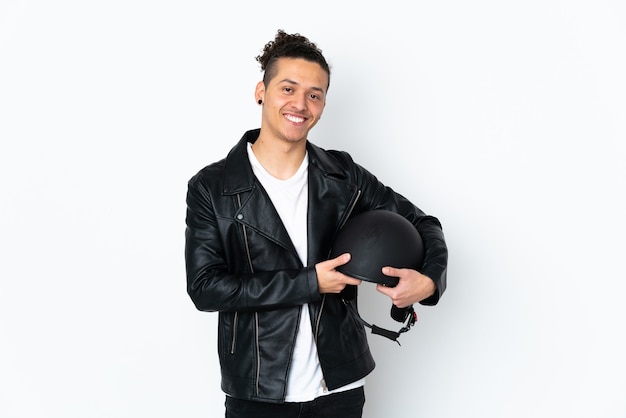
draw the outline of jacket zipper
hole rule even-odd
[[[233,334],[231,343],[231,347],[230,354],[234,354],[235,353],[236,339],[238,320],[238,312],[236,311],[234,312],[233,323]]]
[[[319,327],[320,325],[322,313],[323,311],[326,298],[326,294],[324,294],[323,297],[318,315],[317,316],[315,326],[315,334],[314,332],[315,340],[315,344],[317,347],[318,343]]]
[[[259,394],[260,366],[261,366],[259,342],[259,321],[258,312],[254,312],[255,324],[255,345],[257,361],[256,374],[255,385],[257,397]],[[243,231],[244,244],[249,267],[251,273],[254,273],[254,269],[252,263],[247,235],[247,229],[245,225],[242,225]],[[236,328],[233,333],[233,338],[231,350],[231,353],[234,353],[236,334]],[[242,205],[241,202],[240,194],[237,194],[237,200],[240,209]],[[238,312],[235,312],[235,325],[238,317]]]
[[[339,229],[343,228],[343,227],[348,220],[358,201],[362,192],[360,191],[362,190],[358,190],[357,193],[357,194],[348,211]]]

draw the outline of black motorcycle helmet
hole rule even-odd
[[[342,273],[361,280],[382,284],[391,287],[395,287],[400,279],[384,275],[381,270],[385,266],[400,268],[420,269],[424,258],[424,248],[421,236],[412,223],[402,216],[394,212],[380,209],[361,213],[348,220],[335,238],[331,252],[330,258],[334,258],[344,253],[351,253],[351,260],[336,269]]]
[[[349,276],[362,280],[394,287],[398,284],[400,278],[387,276],[382,273],[382,267],[387,266],[399,268],[410,268],[416,270],[420,270],[424,257],[424,248],[421,236],[413,224],[401,215],[391,211],[379,209],[361,213],[348,220],[336,236],[329,258],[334,258],[346,252],[352,254],[349,262],[335,269]],[[404,308],[399,308],[392,304],[390,315],[393,319],[399,322],[407,322],[399,331],[391,331],[366,322],[359,314],[356,304],[356,286],[347,286],[342,293],[342,297],[346,306],[355,319],[364,326],[370,328],[373,334],[381,335],[398,343],[398,337],[403,333],[408,331],[417,321],[417,316],[412,305]]]

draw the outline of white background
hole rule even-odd
[[[378,366],[367,380],[365,418],[396,416],[437,418],[626,417],[626,386],[624,282],[626,115],[626,8],[622,1],[397,1],[237,2],[117,0],[101,1],[3,0],[0,15],[0,418],[53,418],[221,417],[223,413],[215,339],[217,315],[197,312],[186,294],[183,253],[186,181],[203,166],[223,157],[245,130],[258,127],[261,117],[252,92],[261,74],[255,58],[279,28],[306,35],[322,48],[333,70],[326,112],[309,139],[323,147],[347,150],[361,164],[443,223],[450,249],[449,289],[437,307],[418,307],[419,323],[401,338],[402,347],[375,335],[370,338]],[[372,322],[393,327],[385,298],[363,285],[361,300],[363,315]]]

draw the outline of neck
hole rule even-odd
[[[251,147],[257,159],[266,170],[273,176],[279,179],[284,180],[293,176],[299,168],[306,154],[306,142],[290,143],[276,143],[265,140],[260,136]]]

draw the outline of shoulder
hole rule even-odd
[[[332,149],[328,150],[320,147],[308,141],[307,146],[307,150],[309,153],[309,158],[310,164],[316,166],[326,173],[331,174],[345,174],[353,169],[356,165],[350,154],[345,151]]]
[[[245,133],[229,152],[227,156],[206,166],[201,169],[189,180],[189,184],[200,183],[215,185],[223,183],[227,178],[231,182],[240,183],[243,177],[244,183],[248,183],[252,175],[249,166],[248,158],[246,148],[248,142],[253,142],[258,136],[258,130],[250,130]]]
[[[190,186],[199,184],[209,184],[215,181],[220,178],[224,168],[225,162],[225,158],[218,161],[212,163],[202,168],[189,179],[188,183]]]

